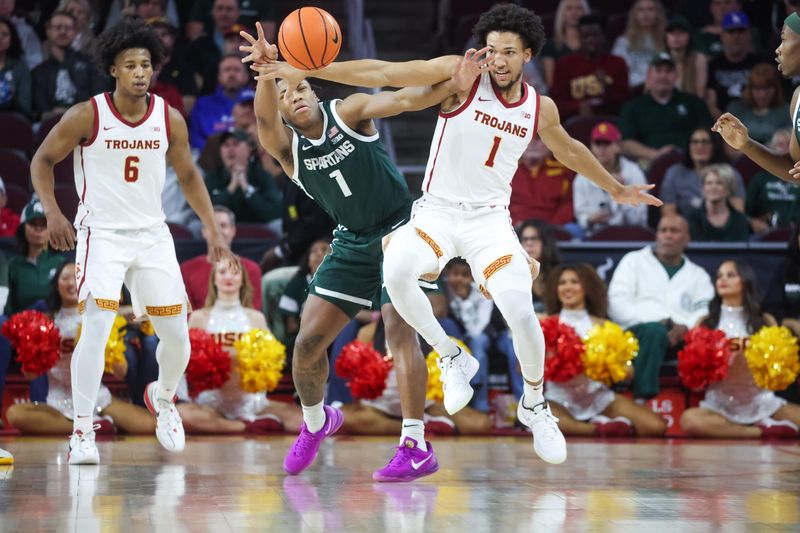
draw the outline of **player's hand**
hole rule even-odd
[[[728,145],[737,150],[742,150],[746,145],[749,139],[749,133],[747,127],[736,117],[729,113],[723,113],[711,128],[712,131],[719,133]]]
[[[69,251],[74,249],[76,241],[76,234],[73,226],[63,214],[59,210],[56,214],[46,215],[50,246],[55,250],[60,251]]]
[[[793,167],[789,169],[789,174],[791,179],[790,183],[800,183],[800,161],[794,163]]]
[[[260,22],[256,22],[257,37],[254,37],[245,31],[240,31],[240,36],[245,39],[248,43],[239,47],[240,51],[248,53],[248,55],[242,58],[242,63],[249,62],[260,64],[277,61],[278,57],[278,51],[276,46],[267,42],[264,35],[263,29]]]
[[[493,64],[493,56],[488,55],[489,47],[485,47],[479,51],[472,48],[466,51],[464,57],[458,59],[451,75],[449,86],[450,90],[454,93],[462,93],[470,90],[476,78]]]
[[[235,256],[232,252],[227,244],[223,240],[215,226],[212,231],[209,232],[209,237],[207,242],[208,250],[208,255],[212,263],[216,263],[227,259],[233,272],[238,272],[238,263]]]
[[[250,65],[251,69],[259,74],[254,79],[258,81],[263,80],[273,80],[279,78],[286,81],[288,87],[293,88],[297,87],[307,76],[309,71],[305,71],[298,69],[283,61],[276,61],[268,63],[254,63]]]
[[[642,203],[658,207],[664,204],[662,201],[645,191],[652,190],[655,186],[654,184],[640,185],[636,184],[623,186],[622,190],[618,193],[611,195],[613,200],[620,204],[627,204],[636,206]]]

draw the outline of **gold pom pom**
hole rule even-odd
[[[104,369],[104,373],[113,373],[115,364],[126,362],[125,355],[126,347],[124,341],[126,333],[126,327],[128,323],[125,317],[117,314],[105,348]],[[82,324],[78,324],[75,339],[75,346],[77,346],[82,332]]]
[[[766,326],[750,337],[744,353],[755,382],[759,387],[771,390],[783,390],[794,382],[800,370],[800,363],[798,359],[798,341],[788,328],[781,326]]]
[[[630,332],[623,331],[620,326],[607,320],[605,323],[592,329],[585,338],[585,351],[582,357],[585,374],[590,378],[608,385],[627,379],[632,359],[638,354],[639,344],[635,336]]]
[[[426,399],[441,402],[444,398],[444,394],[441,381],[441,371],[437,363],[439,355],[434,349],[426,357],[426,363],[428,370],[428,377]],[[467,355],[472,357],[471,351],[462,341],[454,337],[450,337],[461,349]]]
[[[142,334],[146,336],[154,336],[155,332],[152,322],[148,320],[144,320],[139,325],[139,329]]]
[[[284,345],[274,337],[269,330],[256,328],[242,335],[234,344],[236,354],[237,370],[240,376],[242,390],[246,392],[255,393],[275,390],[282,376],[286,358],[286,350]]]

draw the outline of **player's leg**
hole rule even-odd
[[[146,409],[128,402],[112,397],[111,403],[100,414],[110,416],[113,420],[115,425],[130,434],[152,434],[155,430],[156,424],[156,420]]]
[[[9,424],[24,434],[67,435],[72,432],[73,423],[60,412],[50,405],[39,403],[18,403],[10,406],[6,414]]]

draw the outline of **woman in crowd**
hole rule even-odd
[[[573,435],[627,436],[633,433],[639,436],[663,436],[668,426],[662,417],[630,399],[615,393],[602,383],[595,381],[582,373],[568,381],[561,383],[548,380],[546,384],[545,396],[559,421],[559,426],[564,434]],[[607,311],[607,298],[606,287],[592,266],[582,263],[555,266],[549,277],[546,296],[548,314],[558,316],[560,321],[574,328],[577,334],[583,338],[594,326],[604,324]]]
[[[797,438],[800,421],[800,407],[776,396],[774,392],[760,388],[756,385],[743,353],[748,339],[763,326],[775,325],[775,318],[760,309],[755,273],[749,265],[738,259],[723,262],[717,271],[714,296],[709,305],[709,315],[700,322],[704,326],[723,331],[729,340],[732,351],[728,373],[725,379],[709,386],[699,407],[687,409],[681,417],[681,425],[692,437],[718,438]]]
[[[590,12],[587,0],[560,0],[555,13],[553,35],[552,39],[548,39],[539,55],[544,71],[545,81],[548,87],[552,87],[554,82],[555,64],[560,57],[577,52],[580,47],[580,42],[578,24],[580,18]]]
[[[31,115],[31,75],[23,57],[23,52],[20,40],[14,23],[9,19],[0,17],[0,111],[11,111],[20,113],[27,116]]]
[[[664,51],[664,39],[666,20],[663,7],[658,0],[637,0],[629,12],[626,26],[625,33],[617,38],[612,49],[612,54],[622,57],[627,63],[629,75],[629,87],[633,90],[644,85],[649,65],[655,53]]]
[[[698,51],[694,50],[691,35],[692,28],[688,21],[685,17],[679,15],[671,18],[666,27],[665,46],[675,63],[678,76],[676,87],[680,90],[698,96],[701,100],[705,98],[708,75],[708,64],[707,57]]]
[[[662,207],[662,215],[678,213],[685,217],[689,216],[693,209],[701,206],[703,201],[700,174],[708,165],[728,162],[720,136],[711,134],[707,127],[698,127],[691,132],[688,144],[684,151],[684,157],[682,161],[670,166],[667,170],[662,183],[659,196],[664,203]],[[737,211],[744,212],[745,187],[739,171],[734,170],[736,183],[735,193],[731,198],[731,203]]]
[[[734,170],[730,165],[724,164],[708,165],[701,173],[701,183],[703,194],[703,203],[687,216],[692,240],[699,242],[707,241],[722,242],[745,242],[749,236],[749,222],[746,216],[732,206],[731,199],[735,193],[736,179]]]
[[[235,360],[234,342],[243,334],[255,328],[266,329],[267,325],[263,314],[251,307],[252,297],[252,288],[241,264],[237,258],[237,269],[227,262],[219,262],[212,267],[209,283],[209,289],[204,308],[193,312],[189,319],[189,327],[202,329],[214,335],[233,359],[229,380],[220,388],[201,392],[193,402],[186,401],[177,405],[188,431],[203,433],[251,433],[258,434],[285,429],[291,432],[299,431],[302,415],[298,406],[276,401],[269,401],[265,392],[249,393],[242,390]],[[187,395],[183,390],[180,395],[185,400]]]
[[[60,349],[61,356],[56,365],[47,372],[49,384],[46,403],[18,403],[8,407],[7,416],[10,424],[25,434],[68,434],[72,432],[74,412],[72,403],[71,374],[72,355],[76,342],[76,337],[81,318],[78,307],[75,268],[75,262],[66,262],[58,270],[54,278],[48,304],[55,324],[61,335]],[[106,432],[113,432],[114,425],[130,434],[152,434],[155,430],[155,418],[145,409],[113,397],[107,387],[101,385],[96,406],[96,420]],[[113,373],[118,379],[124,379],[128,366],[124,361],[114,366]]]
[[[784,98],[784,94],[778,72],[774,65],[761,63],[754,66],[750,72],[741,98],[731,101],[726,111],[739,118],[746,127],[750,137],[760,143],[766,144],[778,129],[791,127],[789,106]]]

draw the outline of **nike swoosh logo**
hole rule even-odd
[[[103,127],[104,131],[106,131],[114,128],[114,126],[110,127]]]
[[[336,30],[336,26],[333,27],[334,31],[334,35],[331,39],[331,40],[333,43],[334,44],[338,44],[339,38],[338,33]]]
[[[301,150],[305,151],[313,147],[311,146],[313,145],[303,145],[305,146],[301,146]]]
[[[491,99],[485,99],[481,97],[478,97],[478,100],[482,102],[488,102],[493,100]]]
[[[326,430],[326,434],[330,434],[332,426],[332,421],[329,416],[328,424]]]
[[[412,460],[411,465],[412,463],[412,469],[417,470],[429,460],[434,456],[431,454],[426,457],[426,458],[419,462],[418,463]]]

